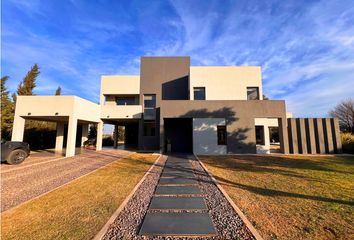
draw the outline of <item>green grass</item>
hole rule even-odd
[[[284,156],[220,156],[216,157],[206,156],[200,156],[202,161],[221,184],[233,200],[255,226],[265,239],[354,239],[354,157]]]
[[[93,173],[83,177],[41,197],[12,210],[7,211],[1,215],[1,239],[66,239],[91,239],[99,231],[136,185],[157,158],[157,155],[147,154],[134,154],[121,160],[115,162]]]

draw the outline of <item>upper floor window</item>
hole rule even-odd
[[[259,88],[257,87],[247,87],[247,100],[259,100]]]
[[[194,90],[194,100],[205,100],[205,87],[195,87],[193,88]]]
[[[144,109],[148,109],[155,108],[156,106],[156,95],[154,94],[144,94]]]
[[[116,104],[119,105],[134,105],[136,104],[136,100],[135,97],[116,97]]]

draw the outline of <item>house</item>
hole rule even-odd
[[[113,124],[117,135],[119,126],[125,126],[125,144],[132,146],[139,150],[146,151],[179,152],[201,154],[220,154],[269,153],[272,149],[271,145],[279,146],[278,153],[341,153],[338,123],[337,119],[301,119],[287,118],[285,100],[263,100],[261,68],[254,66],[190,66],[190,57],[141,57],[140,76],[101,76],[100,105],[72,96],[19,96],[17,102],[12,140],[23,140],[24,124],[26,119],[44,120],[57,122],[56,150],[62,150],[64,135],[66,135],[66,156],[75,155],[75,148],[78,137],[78,125],[81,133],[81,143],[87,138],[88,124],[97,124],[97,150],[102,149],[103,124]]]

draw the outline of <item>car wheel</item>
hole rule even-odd
[[[24,150],[18,149],[13,151],[9,154],[9,156],[7,160],[8,163],[12,165],[15,164],[19,164],[23,162],[26,158],[27,157],[27,153]]]

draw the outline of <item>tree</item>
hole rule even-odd
[[[11,137],[12,128],[14,116],[14,104],[11,100],[9,96],[9,92],[6,87],[6,81],[10,78],[7,76],[5,76],[1,78],[1,138],[4,139],[9,140]]]
[[[338,105],[337,104],[333,110],[328,113],[332,117],[338,118],[339,120],[340,127],[343,132],[349,132],[354,133],[354,99],[349,99],[341,101]]]
[[[61,88],[59,85],[58,88],[56,90],[55,95],[57,96],[61,95]]]
[[[265,95],[263,93],[263,100],[269,100],[269,98]]]
[[[17,94],[20,95],[34,95],[33,92],[33,90],[36,86],[36,79],[37,77],[40,73],[39,68],[37,64],[34,64],[31,69],[31,70],[27,72],[26,76],[24,77],[23,81],[20,82],[17,89]]]

